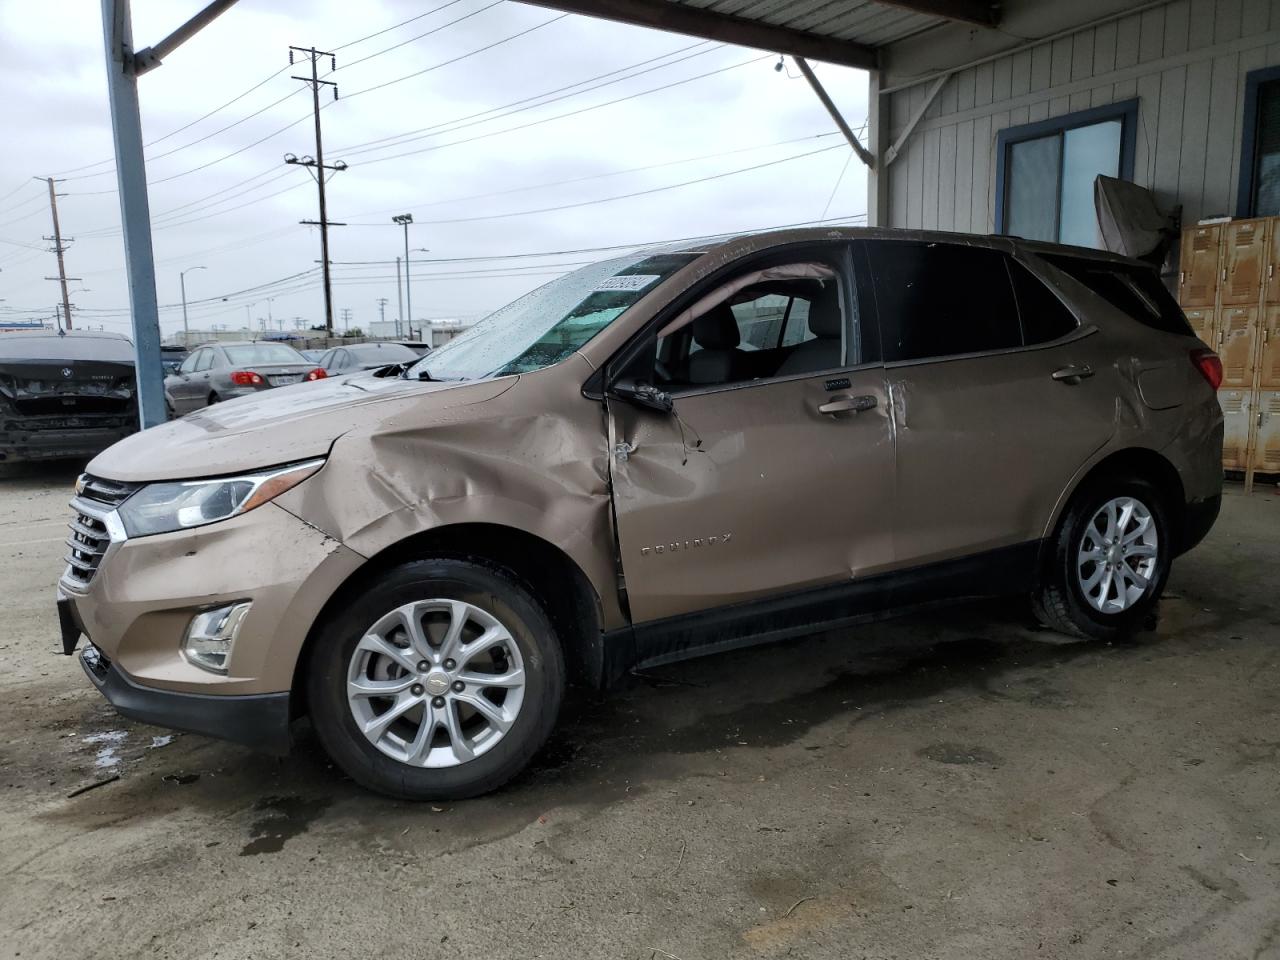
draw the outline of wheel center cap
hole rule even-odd
[[[426,691],[432,696],[441,696],[449,690],[450,686],[450,680],[447,674],[442,671],[432,671],[423,679],[423,685]]]
[[[1116,544],[1109,548],[1107,555],[1108,562],[1113,564],[1118,563],[1124,558],[1124,550],[1120,544]]]

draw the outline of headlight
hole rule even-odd
[[[324,464],[322,459],[236,476],[209,480],[151,483],[130,496],[117,510],[130,537],[162,533],[203,525],[236,516],[272,500],[314,474]]]

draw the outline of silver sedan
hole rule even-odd
[[[176,373],[165,378],[166,405],[171,415],[179,416],[220,401],[294,383],[324,379],[327,373],[287,344],[245,341],[210,344],[197,348],[183,362]]]

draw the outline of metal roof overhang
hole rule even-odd
[[[868,70],[878,69],[878,49],[952,21],[993,28],[999,21],[999,4],[986,0],[522,0],[527,3],[573,13]]]

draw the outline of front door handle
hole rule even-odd
[[[1070,365],[1054,371],[1051,376],[1053,380],[1070,385],[1074,385],[1094,375],[1094,371],[1089,365]]]
[[[817,409],[819,413],[833,415],[844,412],[858,413],[875,408],[878,402],[874,395],[863,395],[861,396],[843,396],[837,397],[818,406]]]

